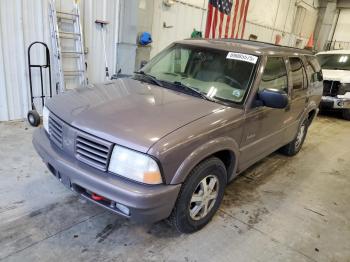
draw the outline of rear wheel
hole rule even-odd
[[[226,169],[222,161],[217,158],[213,157],[202,162],[196,167],[192,171],[183,185],[176,203],[171,215],[169,219],[172,224],[179,232],[186,233],[191,233],[201,229],[210,221],[218,209],[223,198],[225,185],[226,185]]]
[[[308,119],[305,119],[301,125],[300,126],[298,130],[297,137],[296,135],[295,139],[283,147],[281,148],[281,152],[286,155],[290,156],[294,156],[295,155],[300,151],[306,137],[307,132],[309,123]]]
[[[350,120],[350,109],[343,109],[342,111],[342,115],[345,120]]]

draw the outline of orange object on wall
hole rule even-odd
[[[275,45],[279,45],[282,39],[282,36],[278,34],[276,35],[275,36]]]
[[[313,32],[310,36],[310,37],[305,47],[306,48],[313,49],[314,45],[314,36]]]

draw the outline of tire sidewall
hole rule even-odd
[[[309,124],[308,120],[307,118],[303,120],[299,126],[296,138],[294,139],[293,144],[295,153],[298,153],[301,149],[306,138],[308,130]],[[297,149],[296,147],[297,137],[301,128],[304,124],[305,128],[304,134],[300,143],[299,147]]]
[[[224,195],[224,191],[227,179],[226,170],[225,166],[218,158],[212,158],[205,161],[194,169],[191,173],[186,182],[178,200],[177,205],[177,215],[176,220],[180,223],[184,230],[180,231],[193,232],[200,229],[206,225],[212,218],[221,204]],[[219,186],[218,195],[215,203],[213,207],[205,217],[199,220],[193,220],[190,215],[189,208],[190,200],[194,191],[201,180],[207,176],[212,175],[216,176],[219,182]]]

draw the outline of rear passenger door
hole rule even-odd
[[[300,118],[308,102],[308,98],[307,94],[308,88],[308,82],[306,73],[303,62],[299,57],[289,57],[288,69],[289,83],[291,87],[291,99],[290,101],[288,118],[286,123],[289,127],[285,135],[285,142],[287,143],[294,139],[294,137],[297,131]]]

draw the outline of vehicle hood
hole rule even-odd
[[[325,80],[334,81],[338,81],[342,83],[350,83],[350,71],[348,70],[335,70],[323,69],[322,72],[324,81]]]
[[[80,88],[65,92],[66,93],[54,97],[48,101],[47,106],[50,111],[68,124],[81,130],[111,142],[143,152],[147,152],[150,147],[161,138],[187,124],[214,112],[224,107],[222,105],[168,89],[131,79],[125,78],[98,85],[92,85],[86,88]]]

